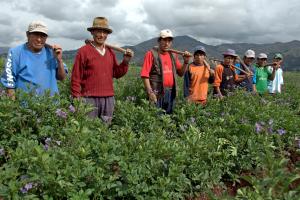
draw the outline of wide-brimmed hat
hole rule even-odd
[[[27,32],[29,33],[38,32],[43,33],[47,35],[48,35],[48,29],[45,23],[41,21],[33,21],[29,24]]]
[[[88,31],[91,31],[97,29],[106,30],[109,34],[112,33],[112,29],[110,28],[108,24],[108,20],[104,17],[97,17],[95,18],[94,18],[92,27],[87,28]]]
[[[227,49],[223,54],[225,56],[230,56],[237,57],[238,56],[235,51],[236,50],[231,49]]]

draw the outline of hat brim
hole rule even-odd
[[[238,55],[234,54],[223,54],[223,56],[229,56],[238,57]]]
[[[42,33],[47,35],[48,37],[48,33],[44,30],[36,29],[29,31],[26,32],[31,33]]]
[[[172,36],[161,36],[158,38],[166,39],[164,38],[169,38],[174,39],[174,37]]]
[[[104,27],[90,27],[86,29],[91,32],[93,30],[104,30],[108,32],[110,34],[113,32],[112,29]]]

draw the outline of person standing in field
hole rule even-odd
[[[253,65],[253,63],[255,59],[255,52],[252,50],[250,49],[246,51],[244,55],[243,60],[240,61],[239,67],[244,70],[244,71],[249,72],[252,74],[252,77],[249,77],[243,80],[238,86],[244,89],[249,92],[253,92],[253,82],[255,79],[255,68]],[[246,75],[245,73],[239,70],[235,70],[238,75]],[[238,59],[240,59],[239,56]]]
[[[111,34],[113,30],[109,27],[108,20],[104,17],[96,17],[93,21],[93,25],[87,29],[93,37],[93,41],[85,45],[79,49],[75,58],[71,79],[71,93],[74,98],[83,98],[88,103],[93,105],[94,110],[88,114],[92,118],[99,118],[104,122],[108,124],[112,122],[115,101],[114,97],[113,78],[120,78],[126,74],[128,70],[129,61],[132,59],[133,53],[130,49],[126,49],[123,57],[123,61],[119,64],[118,64],[115,53],[112,49],[105,45],[105,42],[109,34]]]
[[[52,46],[45,43],[48,37],[48,29],[45,23],[41,21],[34,21],[29,24],[26,34],[27,36],[27,42],[9,50],[3,74],[1,78],[1,82],[6,89],[8,95],[13,99],[15,99],[15,90],[20,89],[26,92],[32,92],[38,95],[42,95],[49,90],[51,95],[53,95],[58,92],[57,80],[64,80],[67,72],[66,65],[64,65],[62,57],[62,50],[61,46],[56,44]]]
[[[234,50],[230,49],[227,49],[223,54],[224,58],[223,62],[216,66],[215,71],[215,78],[213,86],[214,86],[214,95],[221,99],[225,96],[227,96],[229,92],[233,92],[233,91],[238,83],[245,79],[248,76],[242,75],[240,76],[236,74],[233,64],[234,64],[234,60],[238,57]]]
[[[176,93],[176,74],[182,77],[188,65],[191,54],[185,50],[183,57],[184,62],[185,63],[181,64],[178,58],[177,53],[176,55],[168,51],[171,48],[173,40],[173,35],[170,29],[165,29],[160,32],[158,39],[158,50],[153,49],[146,52],[141,72],[141,77],[150,102],[154,103],[159,108],[163,109],[167,114],[171,114],[174,110]]]
[[[257,64],[255,65],[256,71],[254,85],[254,92],[260,94],[258,95],[262,95],[268,92],[268,82],[270,79],[270,81],[274,80],[276,69],[277,71],[277,65],[273,66],[273,69],[269,67],[266,66],[267,62],[267,54],[263,53],[260,53],[257,58]]]
[[[275,76],[273,81],[269,80],[268,83],[268,87],[270,95],[271,94],[281,93],[284,82],[283,79],[283,73],[282,66],[283,58],[282,54],[278,53],[276,53],[273,59],[273,61],[275,64],[276,62],[278,67],[275,73]]]
[[[188,67],[184,75],[184,97],[186,97],[189,102],[193,102],[199,104],[205,105],[207,101],[208,90],[208,86],[209,80],[213,80],[214,76],[214,72],[206,60],[206,49],[202,46],[196,46],[194,49],[194,56],[193,61]]]

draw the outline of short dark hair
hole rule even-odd
[[[194,56],[197,54],[201,54],[206,56],[206,53],[204,51],[198,50],[194,52]]]

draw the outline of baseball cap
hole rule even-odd
[[[283,59],[283,58],[282,54],[278,53],[276,53],[274,57],[276,59]]]
[[[48,35],[48,29],[45,23],[41,21],[33,21],[29,24],[28,28],[28,32],[31,33],[36,32],[40,32],[45,34]]]
[[[200,45],[199,45],[195,47],[194,46],[193,52],[196,53],[197,51],[201,51],[205,53],[206,55],[206,51],[205,47],[204,47]]]
[[[258,56],[259,59],[265,59],[263,58],[267,59],[267,54],[263,53],[260,53]]]
[[[159,36],[159,38],[173,38],[173,36],[172,31],[168,29],[163,29],[165,30],[161,30]]]
[[[255,52],[252,50],[250,49],[246,51],[244,55],[246,58],[255,58]]]

